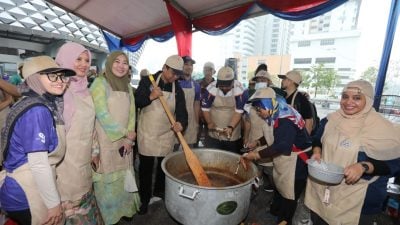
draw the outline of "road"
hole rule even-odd
[[[315,102],[316,110],[317,108],[318,115],[320,119],[324,118],[329,113],[336,111],[340,106],[339,107],[339,102],[335,101],[337,102],[332,101],[327,108],[325,104],[324,106],[326,107],[322,107],[323,105],[319,102]],[[381,113],[384,117],[392,122],[399,124],[400,124],[400,115],[389,114],[385,113]]]

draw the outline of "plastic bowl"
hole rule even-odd
[[[315,160],[313,159],[309,159],[308,161],[307,159],[308,169],[309,175],[319,181],[330,184],[340,184],[344,176],[344,168],[333,164],[324,162],[321,159],[321,163],[319,163]]]

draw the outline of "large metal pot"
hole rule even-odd
[[[248,212],[253,185],[257,176],[257,168],[252,162],[246,172],[241,165],[236,175],[235,172],[238,166],[238,162],[240,155],[216,149],[197,149],[194,150],[212,183],[214,187],[202,187],[197,185],[192,174],[188,166],[183,152],[176,152],[166,156],[162,163],[162,169],[166,175],[165,188],[165,204],[168,211],[172,217],[182,224],[199,225],[232,225],[239,224],[246,216]]]

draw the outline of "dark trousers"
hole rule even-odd
[[[230,141],[220,140],[213,138],[208,135],[206,135],[205,140],[205,147],[210,148],[214,148],[229,151],[235,153],[240,154],[240,149],[243,147],[242,140],[240,137],[238,140],[234,141]]]
[[[360,217],[358,225],[380,225],[399,224],[394,222],[393,222],[389,216],[382,213],[378,213],[378,214],[367,215],[361,214]],[[320,216],[312,211],[311,212],[311,220],[313,223],[313,225],[329,225],[328,223],[323,220]]]
[[[161,163],[164,157],[160,157],[146,156],[139,154],[139,158],[140,162],[139,167],[139,192],[141,199],[142,204],[148,204],[153,193],[159,193],[163,195],[165,190],[165,175],[161,167]],[[157,163],[155,177],[154,192],[152,187],[154,162],[157,160]]]
[[[31,225],[31,214],[29,209],[25,209],[27,210],[15,211],[7,211],[7,216],[20,225]]]
[[[306,184],[306,179],[303,179],[299,180],[295,180],[295,185],[294,189],[295,193],[295,200],[286,199],[277,191],[274,192],[274,195],[270,210],[271,214],[272,214],[278,217],[278,223],[282,222],[283,220],[287,221],[287,224],[292,224],[292,220],[297,207],[297,201],[300,197],[302,192],[304,191]]]

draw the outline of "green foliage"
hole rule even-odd
[[[375,85],[377,79],[378,69],[374,67],[368,67],[367,70],[366,70],[362,73],[361,78],[365,80],[370,82],[373,85]]]
[[[311,87],[312,79],[311,75],[308,72],[304,71],[300,71],[300,72],[302,76],[302,81],[301,86],[307,89],[309,89]]]
[[[337,73],[334,69],[325,67],[324,64],[319,64],[311,66],[310,72],[309,70],[307,73],[309,77],[310,86],[314,88],[315,89],[314,96],[315,97],[319,90],[323,89],[327,90],[327,94],[332,94],[329,92],[331,92],[339,81],[339,76],[338,78]]]

